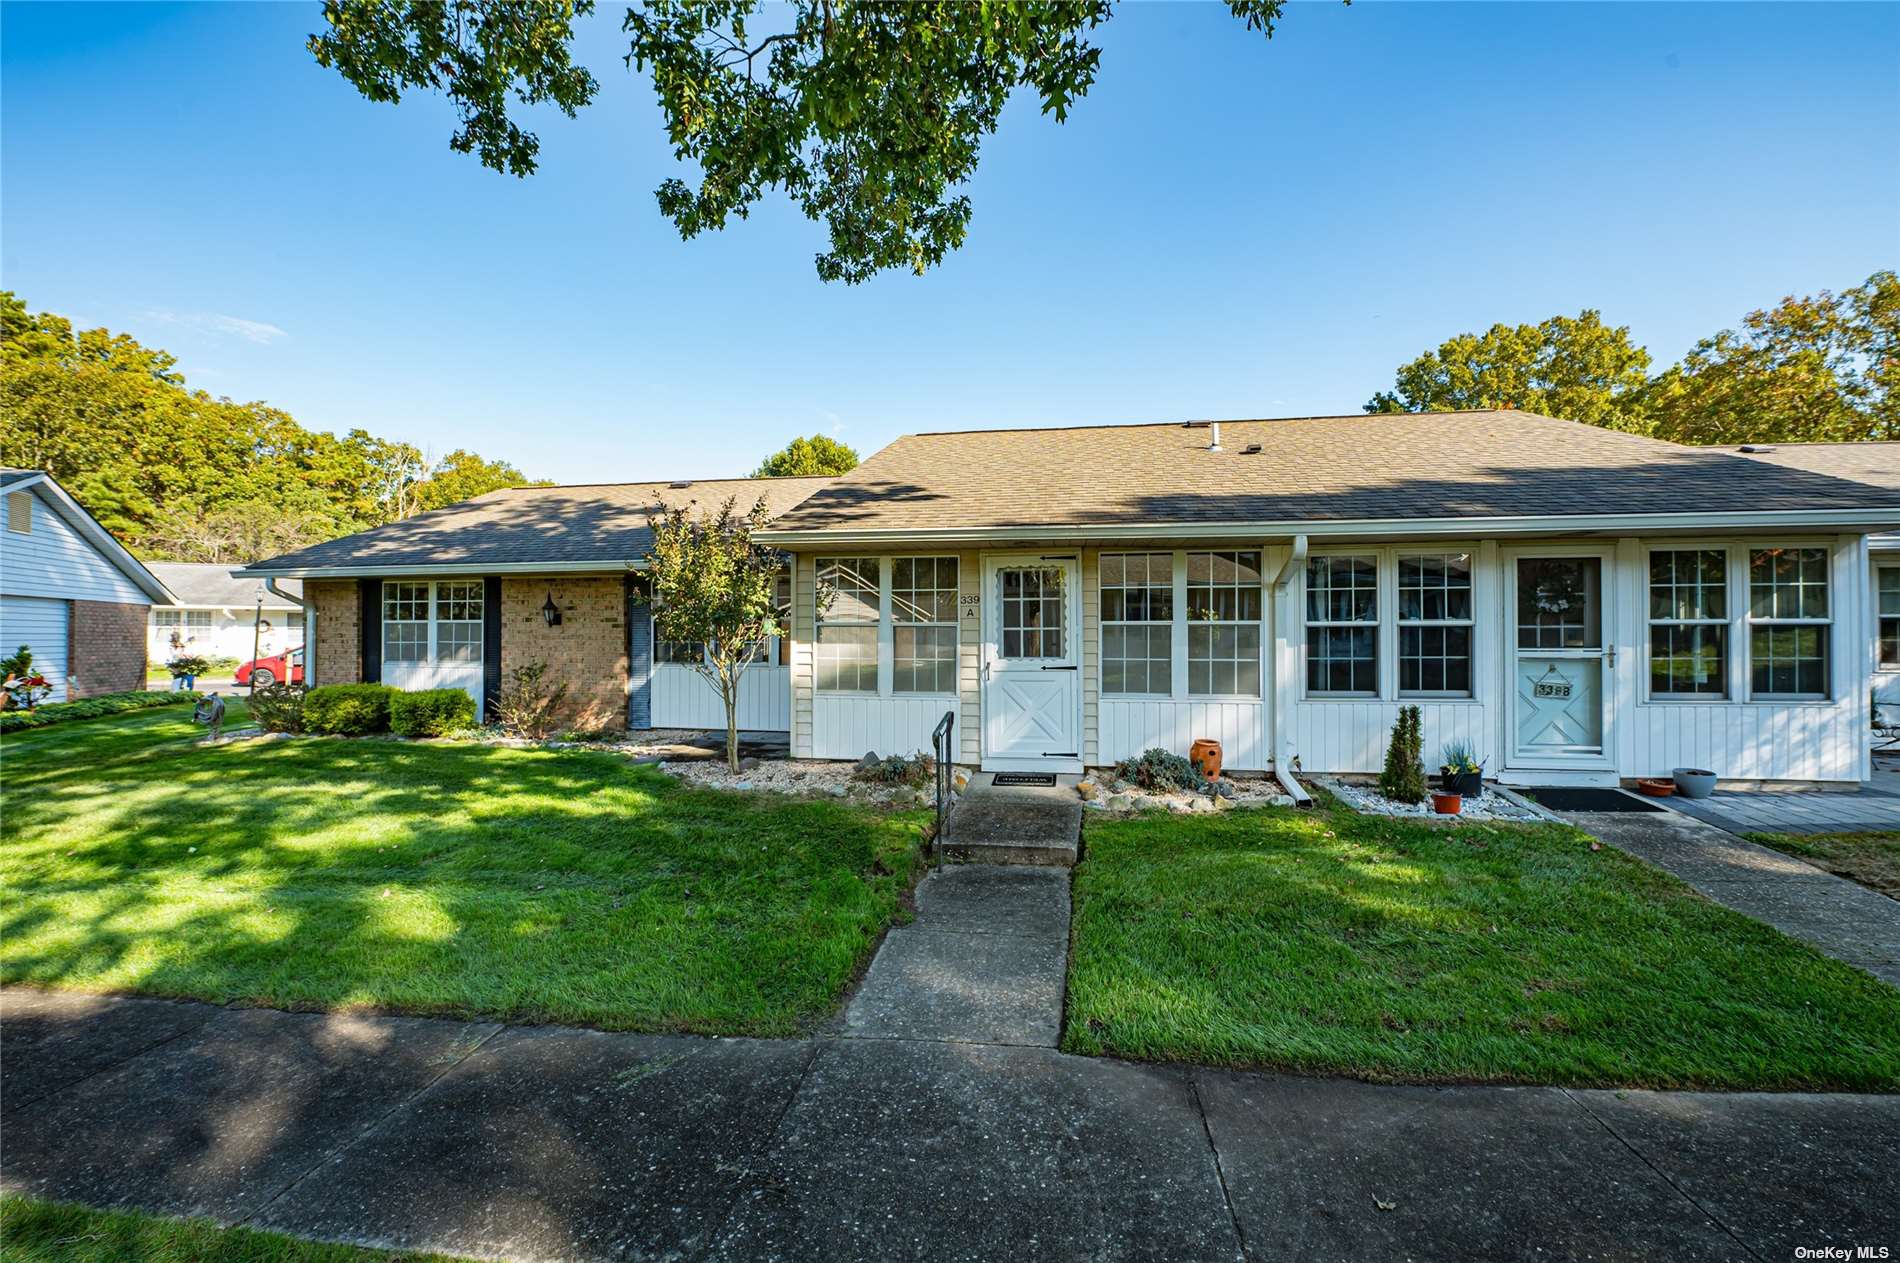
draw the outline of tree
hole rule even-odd
[[[860,457],[853,448],[823,434],[815,434],[809,437],[795,438],[784,448],[765,459],[752,473],[751,477],[764,478],[835,475],[848,472],[860,463]]]
[[[761,654],[767,637],[786,634],[776,603],[777,579],[784,566],[782,555],[753,543],[753,536],[768,520],[763,496],[747,514],[738,514],[730,497],[713,517],[697,516],[681,506],[649,520],[654,542],[646,560],[656,638],[703,645],[704,651],[694,668],[715,689],[725,707],[727,726],[727,760],[730,770],[738,771],[737,703],[741,674]]]
[[[1719,444],[1900,439],[1900,298],[1900,281],[1891,270],[1874,273],[1863,285],[1837,295],[1825,290],[1811,297],[1786,297],[1772,309],[1753,311],[1743,318],[1740,331],[1726,329],[1697,343],[1680,364],[1659,375],[1647,391],[1646,407],[1655,436],[1685,443]]]
[[[425,511],[464,501],[504,488],[531,485],[519,469],[505,462],[489,461],[471,452],[457,448],[435,466],[419,490],[420,507]]]
[[[1628,326],[1606,327],[1596,310],[1584,310],[1575,318],[1556,316],[1535,325],[1494,325],[1483,334],[1459,334],[1399,368],[1393,391],[1378,392],[1364,407],[1368,413],[1382,413],[1513,407],[1620,429],[1639,429],[1650,358],[1646,350],[1631,341]]]
[[[676,157],[697,165],[698,183],[668,178],[656,192],[660,209],[687,239],[747,216],[768,191],[781,191],[829,231],[830,247],[815,259],[821,279],[858,283],[889,267],[922,273],[963,242],[972,213],[970,198],[955,191],[973,176],[983,136],[993,132],[1013,91],[1029,87],[1059,123],[1095,82],[1100,54],[1086,35],[1112,15],[1112,0],[1038,0],[1032,3],[895,3],[890,0],[793,0],[788,13],[755,23],[762,0],[642,0],[626,10],[622,28],[632,37],[627,63],[653,81]],[[535,170],[539,139],[515,123],[510,108],[550,103],[571,117],[592,99],[598,84],[572,57],[574,21],[593,12],[594,0],[396,0],[372,4],[325,0],[326,32],[310,36],[308,48],[371,100],[396,103],[407,90],[445,91],[461,117],[451,148],[478,154],[484,165],[522,177]],[[1245,26],[1271,37],[1285,0],[1228,0]]]

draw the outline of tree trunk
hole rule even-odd
[[[722,690],[726,713],[727,727],[727,759],[729,770],[736,774],[739,770],[739,746],[737,716],[738,684],[736,680],[730,680],[723,683]]]

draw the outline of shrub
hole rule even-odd
[[[543,739],[555,730],[557,717],[567,692],[566,683],[550,686],[546,678],[547,664],[537,661],[514,668],[497,701],[495,717],[503,728],[534,739]]]
[[[201,656],[180,654],[169,659],[166,664],[167,669],[174,678],[208,675],[212,672],[212,664],[210,659]]]
[[[33,656],[29,646],[22,644],[14,654],[0,659],[0,679],[3,683],[7,706],[30,710],[52,691],[52,684],[32,666]]]
[[[409,692],[396,692],[388,698],[389,728],[398,735],[408,737],[438,737],[473,726],[475,718],[475,700],[464,690],[457,688],[439,688]]]
[[[858,779],[881,784],[919,788],[932,784],[936,773],[936,763],[931,755],[920,752],[912,756],[892,755],[861,764],[853,775]]]
[[[1132,782],[1146,790],[1163,792],[1177,790],[1193,793],[1204,792],[1209,788],[1207,778],[1186,758],[1159,748],[1150,748],[1137,757],[1120,761],[1114,769],[1118,778]]]
[[[381,684],[359,683],[320,686],[309,690],[304,699],[302,714],[306,730],[312,733],[355,736],[384,732],[389,728],[390,697],[398,690]]]
[[[300,734],[305,731],[304,707],[306,692],[304,686],[281,682],[256,689],[249,698],[249,713],[264,731]]]
[[[1401,708],[1394,725],[1378,787],[1381,794],[1392,801],[1410,804],[1423,802],[1426,792],[1426,779],[1421,757],[1422,737],[1420,707],[1414,705]]]
[[[137,710],[196,701],[200,694],[187,691],[157,690],[140,690],[101,695],[70,702],[45,705],[33,710],[0,710],[0,733],[41,727],[65,721],[104,717]]]

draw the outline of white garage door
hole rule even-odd
[[[24,643],[33,653],[33,667],[54,686],[50,701],[66,701],[66,677],[68,673],[68,602],[63,600],[0,595],[0,656],[10,656]]]

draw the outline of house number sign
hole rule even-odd
[[[1572,682],[1553,672],[1533,682],[1533,698],[1568,699],[1572,694]]]
[[[963,608],[962,617],[972,620],[978,616],[978,611],[981,601],[981,596],[977,594],[962,594],[959,599]]]

